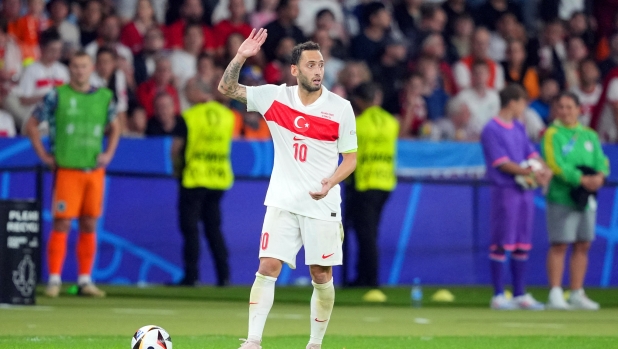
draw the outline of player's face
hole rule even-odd
[[[315,92],[320,90],[324,74],[324,61],[321,53],[316,50],[308,50],[302,52],[298,65],[292,65],[292,75],[297,77],[298,85],[305,90],[309,92]]]
[[[69,67],[71,81],[79,85],[83,85],[89,83],[90,76],[93,71],[93,64],[91,58],[88,56],[80,56],[72,58]]]
[[[578,118],[580,113],[580,108],[578,107],[573,99],[565,96],[561,98],[558,102],[558,109],[557,116],[561,122],[568,126],[574,125],[578,122]]]
[[[516,116],[517,117],[521,117],[524,113],[527,107],[527,101],[525,98],[521,98],[515,102],[514,105],[514,113]]]

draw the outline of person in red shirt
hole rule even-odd
[[[221,21],[215,25],[213,32],[216,33],[216,38],[217,54],[222,56],[228,38],[231,34],[238,33],[242,35],[245,40],[250,35],[252,28],[247,21],[247,13],[244,0],[230,0],[229,3],[230,18]]]
[[[15,22],[9,24],[8,30],[16,39],[22,51],[22,57],[24,61],[24,65],[28,65],[40,58],[39,41],[39,34],[49,28],[51,23],[45,14],[45,2],[42,0],[28,0],[28,13]]]
[[[149,119],[154,116],[155,112],[154,103],[155,97],[160,93],[164,92],[173,97],[175,108],[175,113],[180,115],[180,104],[177,90],[174,86],[172,69],[170,60],[166,57],[159,57],[156,61],[155,71],[152,77],[138,86],[136,93],[138,101],[144,108]]]
[[[152,27],[158,26],[151,0],[138,0],[136,7],[136,11],[135,18],[124,26],[121,31],[120,38],[121,43],[130,48],[133,54],[135,55],[142,51],[143,44],[142,46],[145,33]]]
[[[180,10],[181,19],[167,26],[164,31],[165,35],[166,43],[168,49],[182,49],[183,45],[184,30],[187,23],[190,22],[200,23],[203,16],[203,6],[201,0],[184,0],[183,4]],[[217,45],[217,40],[214,39],[214,36],[209,26],[202,24],[204,32],[204,48],[206,52],[213,53]]]

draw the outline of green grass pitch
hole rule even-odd
[[[560,312],[554,311],[532,312],[517,311],[507,312],[491,311],[487,306],[491,292],[489,288],[450,288],[456,298],[455,303],[445,304],[432,303],[429,299],[435,288],[425,287],[426,300],[423,308],[410,308],[409,303],[409,288],[388,288],[384,290],[389,298],[387,303],[378,305],[362,303],[361,298],[366,290],[352,289],[338,290],[336,305],[323,346],[324,349],[382,348],[458,348],[527,348],[618,348],[618,289],[589,290],[590,297],[601,302],[603,309],[598,312]],[[66,294],[57,299],[37,298],[37,306],[23,307],[0,306],[0,349],[58,348],[69,349],[129,349],[132,333],[142,325],[155,324],[163,327],[171,334],[175,349],[237,349],[240,343],[237,339],[246,336],[249,287],[235,287],[220,289],[207,287],[191,288],[152,287],[147,288],[102,286],[110,295],[104,299],[86,299]],[[308,340],[310,288],[281,287],[276,290],[276,300],[265,330],[263,349],[277,349],[304,348]],[[546,289],[533,289],[532,293],[539,299],[546,299]]]

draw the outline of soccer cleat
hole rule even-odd
[[[319,344],[309,343],[306,347],[306,349],[321,349],[321,344]]]
[[[583,290],[573,291],[572,290],[569,300],[570,305],[572,309],[587,310],[591,310],[595,311],[600,309],[599,303],[593,301],[587,297]]]
[[[81,285],[78,288],[78,295],[83,296],[98,298],[102,298],[106,296],[106,292],[100,289],[93,284],[95,283],[89,283]]]
[[[60,293],[61,285],[60,283],[49,283],[46,288],[45,291],[45,295],[50,298],[56,298],[58,297]]]
[[[556,310],[570,310],[571,306],[565,301],[562,288],[556,287],[551,289],[549,294],[548,301],[546,308]]]
[[[247,339],[241,339],[239,340],[244,341],[241,345],[239,349],[262,349],[259,342],[253,341],[251,341]]]
[[[492,297],[490,305],[491,309],[498,310],[511,310],[516,309],[516,306],[513,301],[506,298],[504,294],[500,294]]]
[[[541,303],[536,300],[529,293],[524,295],[515,297],[513,298],[513,302],[515,306],[517,309],[528,310],[544,310],[545,308],[544,304]]]

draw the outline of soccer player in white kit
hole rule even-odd
[[[246,59],[257,54],[268,35],[265,29],[254,30],[240,47],[236,55],[227,67],[218,88],[225,95],[247,104],[247,110],[260,112],[267,122],[273,139],[275,153],[273,170],[265,202],[267,207],[260,243],[260,265],[250,295],[248,339],[239,348],[246,349],[259,349],[266,320],[274,300],[275,283],[284,263],[294,269],[296,265],[296,255],[303,244],[305,249],[305,263],[309,266],[314,289],[311,301],[311,334],[307,349],[316,349],[320,348],[333,309],[335,294],[332,275],[332,265],[342,265],[342,249],[343,231],[341,223],[341,200],[339,184],[355,170],[357,145],[355,117],[350,103],[323,87],[324,61],[317,44],[308,41],[293,48],[291,72],[297,78],[298,86],[274,85],[265,85],[253,87],[239,85],[238,80],[240,70]],[[343,159],[339,165],[339,153]]]

